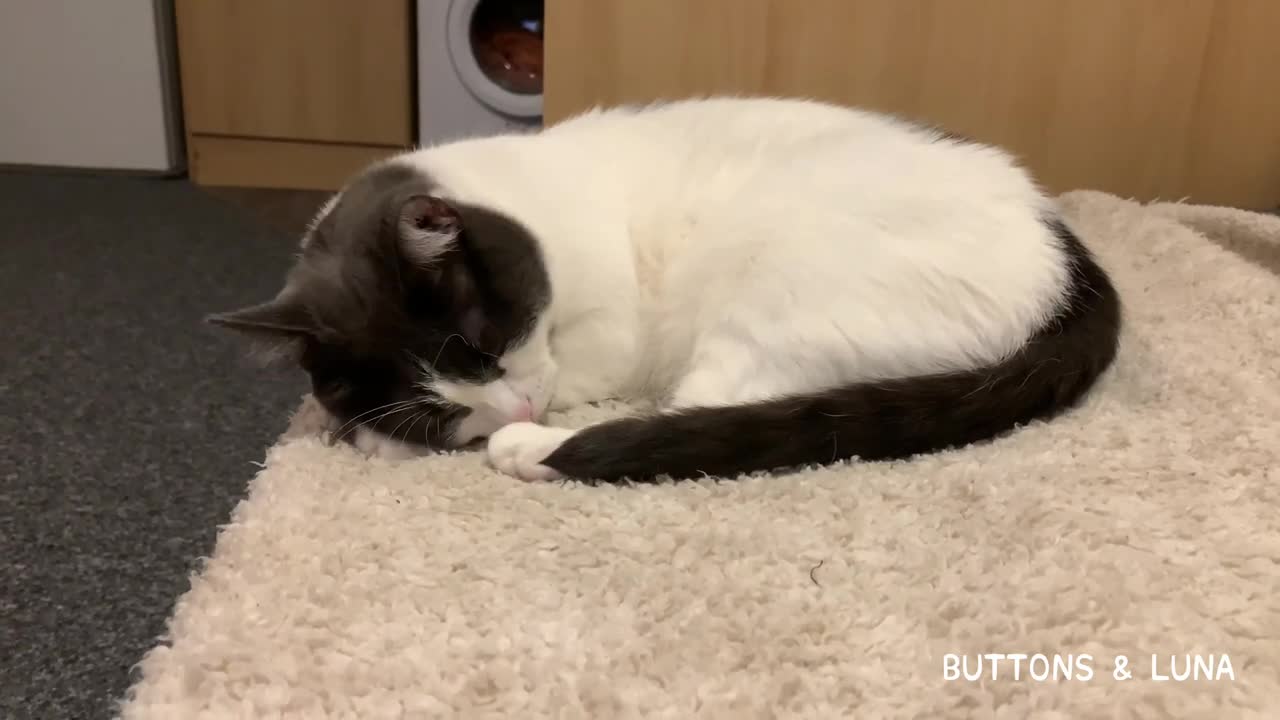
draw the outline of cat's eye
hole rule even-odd
[[[348,382],[340,378],[326,378],[315,383],[315,394],[337,400],[344,398],[350,393],[351,387]]]

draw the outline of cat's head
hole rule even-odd
[[[335,437],[352,440],[365,433],[428,448],[459,447],[515,421],[536,419],[545,411],[555,380],[555,367],[548,353],[540,317],[549,302],[549,283],[538,245],[526,227],[499,212],[450,200],[423,172],[400,160],[375,165],[351,182],[321,212],[303,240],[302,251],[279,294],[267,302],[210,318],[210,322],[245,332],[274,358],[296,363],[310,375],[314,396],[340,426]]]

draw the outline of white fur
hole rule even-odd
[[[494,207],[522,221],[541,240],[551,281],[552,301],[531,341],[502,360],[509,366],[502,392],[524,393],[538,408],[563,407],[613,397],[656,399],[675,406],[740,403],[867,380],[972,368],[998,361],[1021,346],[1054,309],[1067,279],[1062,248],[1040,219],[1053,205],[1008,154],[988,146],[942,141],[937,134],[884,116],[807,101],[760,99],[712,99],[588,113],[535,135],[499,136],[424,149],[404,156],[441,184],[446,198]],[[522,477],[526,453],[510,447],[517,434],[532,452],[550,452],[546,435],[524,429],[494,436],[490,454],[495,464]],[[485,405],[486,390],[454,388],[444,393]]]
[[[574,434],[573,430],[543,426],[528,422],[517,422],[505,426],[493,433],[488,443],[488,453],[491,464],[500,471],[526,481],[546,481],[558,479],[561,473],[541,463],[557,447]]]
[[[406,223],[402,223],[402,235],[405,239],[404,250],[406,255],[413,263],[425,267],[432,265],[456,237],[455,233],[442,233],[419,230],[410,226]]]

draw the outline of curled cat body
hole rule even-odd
[[[468,139],[400,154],[364,170],[325,205],[304,238],[299,258],[276,299],[211,319],[255,336],[310,373],[315,396],[357,445],[371,451],[456,448],[484,442],[492,466],[524,480],[642,481],[738,475],[842,460],[902,458],[988,440],[1029,422],[1052,418],[1084,397],[1115,356],[1122,309],[1111,281],[1032,178],[1004,151],[880,114],[811,101],[761,98],[713,98],[591,111],[536,133]],[[546,425],[547,412],[608,399],[650,401],[658,410],[573,430]]]

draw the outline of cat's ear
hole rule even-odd
[[[265,364],[271,365],[296,361],[300,357],[306,342],[317,334],[314,320],[304,305],[287,297],[278,297],[270,301],[230,312],[209,315],[206,319],[208,323],[240,332],[252,340],[255,357]]]
[[[423,275],[432,286],[437,297],[442,298],[455,317],[460,334],[475,347],[486,347],[491,343],[492,328],[484,309],[478,285],[470,267],[457,256],[448,256],[450,251],[457,247],[458,237],[462,230],[462,219],[458,210],[447,201],[430,195],[413,195],[401,205],[397,225],[403,255],[413,264],[424,271]]]
[[[435,264],[438,259],[454,246],[461,229],[461,217],[455,208],[446,201],[429,195],[415,195],[402,202],[395,220],[399,244],[404,257],[416,265],[427,267]]]

